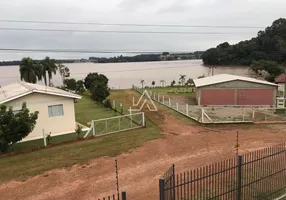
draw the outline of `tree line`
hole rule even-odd
[[[203,53],[202,57],[204,64],[209,65],[240,65],[251,66],[251,71],[255,73],[257,76],[261,76],[269,81],[274,81],[275,77],[281,74],[284,70],[282,66],[285,65],[286,59],[286,18],[281,18],[274,21],[271,26],[267,27],[264,31],[259,31],[256,37],[246,41],[242,41],[234,45],[231,45],[227,42],[218,45],[217,47],[209,49]]]
[[[100,63],[110,63],[129,62],[142,62],[157,61],[161,61],[182,60],[197,59],[201,59],[202,53],[204,52],[200,51],[197,51],[193,53],[182,53],[172,54],[168,52],[164,52],[161,54],[144,54],[132,56],[121,56],[123,55],[108,58],[104,57],[89,57],[89,59],[91,62]]]

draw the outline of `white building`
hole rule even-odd
[[[12,106],[14,111],[20,110],[24,101],[27,103],[27,107],[31,112],[38,111],[39,113],[36,126],[34,130],[27,137],[23,139],[23,141],[32,140],[36,139],[43,138],[43,132],[46,134],[51,133],[52,136],[70,133],[75,131],[76,126],[74,105],[75,99],[80,99],[81,97],[75,94],[70,93],[53,87],[51,87],[23,82],[19,82],[11,84],[0,87],[0,104],[5,104],[9,106]]]

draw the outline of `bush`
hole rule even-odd
[[[112,105],[110,99],[106,99],[103,101],[103,105],[104,107],[112,109]]]
[[[78,124],[77,127],[75,130],[76,134],[77,134],[77,138],[80,139],[80,135],[82,132],[82,126],[81,128]]]

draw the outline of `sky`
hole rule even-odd
[[[164,24],[187,25],[234,26],[248,26],[263,27],[270,26],[274,20],[285,17],[286,0],[9,0],[0,0],[0,20],[19,20],[77,22],[89,22],[123,24]],[[59,32],[6,31],[1,29],[0,34],[0,48],[41,49],[60,49],[83,50],[110,51],[168,51],[172,52],[181,51],[188,51],[205,50],[226,41],[232,44],[255,37],[260,28],[250,29],[195,28],[146,27],[107,26],[89,25],[39,24],[14,23],[0,22],[0,28],[21,28],[54,29],[99,30],[134,31],[140,31],[209,32],[219,32],[228,33],[223,35],[205,34],[194,34],[190,35],[172,34],[132,34]],[[113,56],[116,54],[91,54],[69,53],[46,53],[24,52],[10,52],[0,51],[0,60],[18,60],[24,57],[29,56],[35,59],[40,59],[46,56],[50,56],[54,58],[87,58],[90,56]]]

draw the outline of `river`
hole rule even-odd
[[[104,74],[109,78],[109,87],[116,89],[131,88],[132,84],[140,85],[140,79],[144,79],[147,86],[151,85],[151,81],[155,81],[156,85],[160,85],[160,80],[165,80],[168,86],[174,79],[177,83],[181,74],[186,75],[186,79],[191,78],[195,79],[199,76],[204,75],[206,76],[211,75],[211,70],[207,67],[203,66],[202,60],[186,60],[182,61],[173,61],[151,62],[123,63],[79,63],[65,64],[70,70],[72,78],[79,79],[83,79],[89,72],[96,72]],[[0,85],[3,85],[18,81],[20,80],[19,66],[2,66],[0,69]],[[224,73],[236,75],[248,76],[248,68],[239,66],[219,66],[214,69],[214,74],[220,74]],[[59,74],[53,76],[52,81],[54,85],[61,85],[61,78]]]

